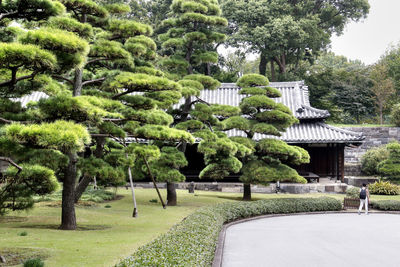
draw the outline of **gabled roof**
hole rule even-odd
[[[314,108],[310,106],[308,91],[308,87],[304,85],[304,82],[300,81],[296,81],[294,82],[276,82],[270,83],[270,86],[276,88],[281,91],[283,97],[275,98],[273,99],[278,103],[282,103],[291,109],[294,115],[299,119],[321,119],[328,118],[330,115],[328,111]],[[199,98],[210,104],[219,104],[235,106],[239,106],[241,100],[247,96],[245,95],[241,95],[237,92],[241,89],[233,83],[222,83],[220,88],[213,90],[202,90]],[[184,100],[182,99],[179,104],[183,104]],[[196,100],[194,96],[192,100]]]
[[[282,97],[273,99],[278,103],[282,103],[288,107],[296,117],[300,120],[300,124],[296,124],[290,127],[283,133],[281,137],[270,136],[259,134],[255,134],[254,139],[259,140],[265,138],[277,138],[285,141],[289,143],[361,143],[364,138],[362,134],[346,130],[332,126],[323,123],[323,119],[330,117],[329,111],[311,107],[309,99],[308,88],[303,81],[296,81],[292,82],[273,82],[269,85],[281,91]],[[247,95],[239,95],[240,88],[232,83],[222,83],[220,88],[213,90],[202,90],[199,98],[204,101],[210,104],[219,104],[235,106],[239,106],[241,101]],[[245,133],[239,130],[234,129],[226,132],[229,136],[242,136],[246,137]],[[183,98],[178,105],[184,104]]]
[[[362,133],[358,133],[346,130],[329,125],[322,122],[302,122],[299,124],[295,124],[290,127],[284,132],[283,132],[281,137],[263,135],[261,134],[255,134],[254,140],[259,140],[265,138],[271,138],[280,139],[288,143],[296,144],[303,143],[359,143],[363,141],[364,137]],[[234,129],[225,132],[229,137],[236,136],[241,136],[246,137],[246,134],[242,131]]]

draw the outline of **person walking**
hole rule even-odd
[[[359,216],[362,210],[363,205],[365,205],[365,214],[368,215],[368,203],[370,198],[369,191],[366,184],[364,182],[360,190],[360,204],[358,212]]]

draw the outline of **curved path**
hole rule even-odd
[[[361,266],[396,267],[400,266],[400,215],[392,214],[381,214],[359,215],[353,213],[349,214],[329,214],[288,216],[259,219],[233,225],[226,229],[225,243],[223,250],[222,266],[227,267],[251,267],[262,266],[281,267],[286,266],[295,267],[314,267],[330,266],[334,267],[355,266]]]

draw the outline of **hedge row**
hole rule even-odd
[[[400,211],[400,201],[392,200],[382,200],[378,201],[371,201],[371,207],[375,209],[389,211]]]
[[[190,215],[180,223],[171,228],[167,233],[162,235],[148,244],[140,248],[131,256],[125,259],[115,266],[121,267],[134,266],[210,266],[212,263],[218,237],[224,223],[228,223],[240,219],[267,214],[277,214],[307,212],[326,211],[335,211],[343,209],[341,201],[331,198],[304,198],[262,200],[253,202],[244,202],[224,203],[202,208]]]

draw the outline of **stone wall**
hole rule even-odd
[[[347,184],[339,183],[335,183],[334,182],[327,184],[312,183],[304,184],[293,184],[281,183],[279,192],[282,193],[298,194],[313,193],[345,193],[348,186]],[[243,183],[216,183],[218,182],[210,183],[199,183],[195,182],[195,190],[208,191],[214,191],[234,193],[243,193]],[[268,186],[252,185],[251,188],[252,193],[276,194],[276,185],[275,183]],[[152,188],[154,187],[152,183],[134,183],[135,188]],[[190,183],[177,183],[176,186],[177,189],[182,189],[187,190]],[[157,183],[158,187],[163,189],[167,188],[165,183]],[[127,190],[129,189],[129,185],[126,185]]]
[[[343,129],[350,130],[356,132],[362,132],[365,137],[364,143],[360,146],[355,148],[347,147],[345,149],[345,175],[348,176],[348,175],[355,176],[361,175],[361,167],[360,169],[361,158],[364,153],[371,148],[380,146],[388,143],[393,140],[400,140],[400,127],[347,127]]]

